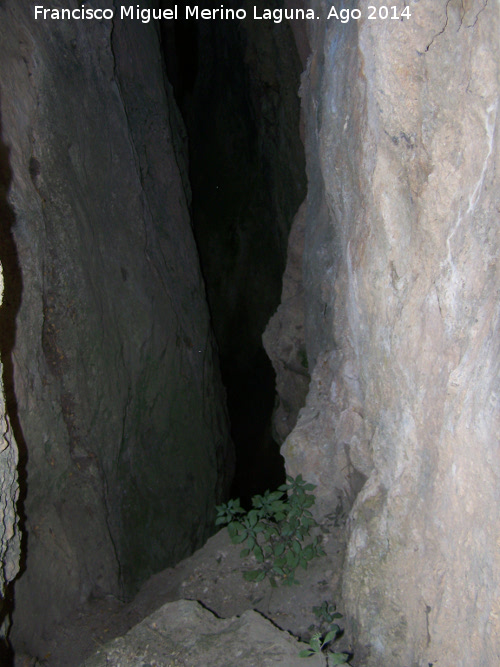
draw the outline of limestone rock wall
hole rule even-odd
[[[231,458],[223,389],[220,382],[205,296],[189,218],[182,128],[165,78],[155,26],[135,21],[34,21],[32,2],[8,0],[0,5],[0,80],[4,142],[9,146],[12,177],[10,204],[15,216],[13,234],[18,254],[22,292],[14,350],[14,383],[18,414],[28,454],[26,510],[27,569],[16,585],[15,641],[35,655],[42,632],[74,605],[92,595],[131,593],[150,574],[177,561],[202,544],[212,529],[214,507],[228,488]]]
[[[283,279],[283,286],[280,306],[268,323],[263,336],[263,343],[267,353],[273,364],[276,375],[277,404],[273,414],[273,434],[276,441],[282,443],[295,426],[299,411],[303,407],[308,390],[310,378],[305,340],[304,319],[304,291],[302,273],[306,207],[304,202],[296,215],[289,235],[287,264]]]
[[[366,3],[345,2],[344,7],[362,9],[360,21],[325,20],[332,3],[310,2],[324,19],[308,25],[311,52],[302,83],[309,185],[304,256],[305,319],[307,355],[313,376],[307,402],[283,448],[288,470],[316,481],[323,508],[333,509],[340,499],[352,506],[348,526],[349,540],[343,577],[344,609],[351,615],[359,665],[494,665],[499,661],[500,539],[499,377],[500,353],[499,316],[499,121],[500,3],[489,1],[423,0],[392,4],[412,11],[409,20],[369,20]]]
[[[10,597],[7,593],[7,587],[14,579],[18,573],[20,562],[20,536],[18,524],[17,505],[19,494],[19,487],[17,470],[18,460],[18,449],[7,412],[3,381],[0,379],[0,423],[1,427],[0,446],[0,496],[1,500],[0,509],[0,591],[0,638],[2,642],[8,633],[10,608],[9,601]],[[6,204],[3,178],[0,187],[0,210],[4,215]],[[3,272],[0,264],[0,306],[2,302],[4,290]],[[0,377],[3,378],[4,365],[0,363]],[[0,648],[0,658],[4,655]]]

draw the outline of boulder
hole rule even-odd
[[[259,613],[249,610],[238,616],[227,619],[219,618],[195,601],[181,600],[165,605],[131,630],[126,635],[111,642],[98,651],[94,656],[83,663],[82,667],[119,667],[156,664],[173,667],[253,667],[273,667],[279,665],[286,667],[317,667],[326,665],[325,659],[317,655],[305,661],[297,655],[307,646],[274,625]]]

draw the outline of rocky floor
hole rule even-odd
[[[152,577],[143,587],[133,601],[127,604],[113,597],[92,601],[74,613],[48,637],[42,655],[37,657],[17,656],[14,667],[33,667],[38,664],[53,667],[77,667],[109,641],[124,634],[166,603],[182,599],[197,600],[220,617],[228,618],[252,609],[257,610],[278,626],[305,640],[310,636],[309,627],[317,621],[311,608],[327,600],[332,604],[340,599],[340,578],[344,552],[343,527],[333,515],[322,524],[321,531],[326,555],[312,562],[307,570],[298,572],[299,585],[272,588],[267,580],[259,583],[248,583],[242,577],[242,569],[246,562],[239,557],[241,546],[231,544],[225,528],[211,538],[204,547],[179,564]],[[349,637],[344,637],[336,645],[336,650],[349,650]]]

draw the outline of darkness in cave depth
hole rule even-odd
[[[272,416],[275,399],[275,373],[263,348],[261,338],[268,321],[279,305],[289,229],[306,190],[304,150],[299,133],[299,81],[301,66],[288,24],[271,24],[249,18],[245,21],[197,20],[164,21],[161,26],[166,70],[186,126],[189,151],[189,172],[192,195],[191,216],[214,329],[219,349],[222,379],[226,389],[232,437],[236,452],[236,470],[231,496],[239,497],[247,507],[252,496],[277,487],[285,480],[284,463],[272,434]],[[174,3],[164,0],[161,7],[170,8]],[[200,2],[199,7],[212,7],[209,2]]]

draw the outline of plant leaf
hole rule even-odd
[[[247,537],[248,536],[244,533],[240,534],[237,534],[232,537],[231,538],[233,544],[240,544],[243,542],[244,542]]]
[[[315,635],[311,638],[310,643],[311,648],[314,652],[319,653],[321,650],[321,640]]]
[[[275,557],[278,557],[282,555],[285,549],[285,547],[283,543],[279,543],[274,547],[273,552]]]
[[[263,562],[264,558],[263,552],[261,547],[259,545],[255,545],[254,549],[253,547],[253,552],[257,561],[259,562]]]
[[[327,633],[323,641],[325,644],[330,642],[334,640],[337,636],[340,631],[339,627],[335,625],[336,626],[332,626],[331,630]]]
[[[303,658],[307,658],[312,656],[315,653],[310,649],[305,649],[301,651],[300,650],[299,657]]]
[[[252,528],[257,524],[258,518],[258,514],[256,510],[250,510],[247,516],[249,524]]]
[[[243,573],[243,575],[244,579],[250,582],[255,581],[262,580],[263,576],[261,579],[258,579],[259,575],[261,574],[261,570],[250,570],[252,571],[247,571]]]

